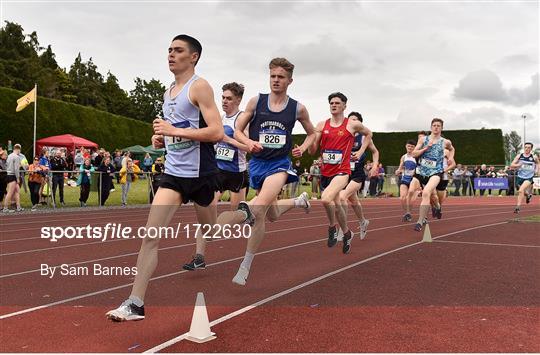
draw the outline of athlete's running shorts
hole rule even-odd
[[[281,157],[269,160],[252,157],[249,163],[249,179],[250,187],[256,190],[260,190],[266,178],[277,173],[284,172],[288,174],[286,184],[298,181],[298,177],[292,168],[292,164],[288,156]]]
[[[217,174],[207,176],[203,177],[191,178],[178,177],[164,173],[159,184],[160,188],[164,188],[171,189],[180,193],[184,204],[192,201],[201,206],[205,207],[211,204],[214,198],[215,192],[217,190],[216,181]]]
[[[345,173],[339,173],[330,177],[322,176],[321,177],[321,191],[324,191],[325,188],[329,186],[334,177],[338,176],[347,175],[349,174]]]
[[[533,179],[532,177],[527,179],[523,178],[521,178],[518,176],[516,176],[516,184],[518,188],[526,181],[529,181],[532,185],[533,183]]]
[[[242,189],[248,187],[249,180],[247,171],[241,172],[232,172],[220,169],[218,175],[216,176],[217,184],[217,190],[221,192],[228,191],[232,192],[237,193]]]
[[[442,181],[443,174],[442,172],[440,173],[434,174],[430,176],[426,176],[418,174],[415,174],[414,177],[419,181],[421,186],[424,187],[426,186],[432,176],[438,176],[440,177],[440,181]]]

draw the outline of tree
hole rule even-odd
[[[504,145],[505,157],[507,162],[511,162],[514,158],[522,149],[522,140],[516,131],[512,131],[508,134],[504,134],[503,141],[504,141]]]
[[[106,79],[103,85],[102,89],[102,93],[108,112],[120,115],[129,116],[130,105],[130,101],[127,92],[120,88],[118,83],[118,79],[109,71]]]
[[[144,80],[137,77],[135,80],[135,88],[130,93],[129,98],[131,102],[131,106],[132,110],[131,117],[148,122],[152,122],[157,115],[162,116],[162,110],[161,106],[163,101],[163,94],[165,91],[165,87],[159,80],[153,79],[149,81]]]

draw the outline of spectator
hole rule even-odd
[[[152,203],[155,195],[156,194],[159,187],[160,182],[165,172],[165,168],[161,157],[158,157],[155,161],[154,166],[153,164],[152,169],[151,180],[152,190],[150,193],[150,203]]]
[[[495,170],[494,166],[490,166],[486,175],[487,178],[496,178],[497,176],[497,172]],[[488,189],[488,196],[492,197],[492,189]]]
[[[378,169],[378,174],[377,189],[377,193],[380,194],[382,193],[384,185],[385,175],[385,170],[382,164],[383,163],[380,163]]]
[[[89,196],[91,183],[91,173],[95,170],[91,163],[91,158],[85,159],[83,164],[80,168],[80,173],[78,178],[77,185],[80,186],[80,197],[79,199],[81,207],[85,207]]]
[[[290,186],[290,198],[296,198],[297,196],[298,188],[302,171],[301,166],[301,162],[298,160],[296,160],[294,166],[293,165],[293,170],[296,174],[298,176],[299,180],[289,184]]]
[[[498,178],[507,179],[508,177],[508,173],[507,175],[506,170],[509,168],[507,167],[503,168],[505,169],[501,169],[496,173],[496,177]],[[501,195],[502,191],[505,191],[506,193],[507,196],[508,194],[508,190],[506,189],[499,189],[498,196],[501,197],[503,196]]]
[[[21,147],[18,143],[13,146],[13,152],[8,155],[6,162],[6,167],[7,175],[6,179],[7,185],[7,194],[4,200],[4,207],[3,212],[13,212],[15,211],[8,209],[12,199],[14,199],[16,204],[16,212],[23,211],[23,209],[20,204],[20,195],[19,193],[20,189],[19,185],[20,177],[20,158],[19,156]]]
[[[93,162],[94,160],[94,166],[97,167],[101,166],[101,165],[103,161],[105,152],[104,149],[99,149],[99,150],[95,156]]]
[[[56,191],[58,187],[59,192],[60,204],[65,207],[64,196],[64,172],[68,170],[68,166],[66,160],[62,157],[62,153],[60,150],[56,150],[55,155],[50,162],[51,170],[53,171],[52,176],[52,188],[53,206],[56,207]]]
[[[308,180],[311,182],[312,198],[312,199],[316,200],[319,196],[320,190],[320,177],[321,175],[319,162],[318,160],[314,160],[312,165],[310,168]]]
[[[46,148],[42,150],[42,154],[40,158],[39,163],[42,168],[45,174],[45,178],[43,179],[42,184],[40,188],[40,204],[47,204],[46,197],[50,194],[50,190],[49,177],[48,175],[51,169],[49,157],[49,152]]]
[[[98,168],[98,171],[100,171],[100,203],[103,207],[108,198],[113,185],[113,178],[115,173],[115,169],[111,162],[110,156],[105,156],[105,157],[102,163]]]
[[[44,176],[44,172],[42,167],[39,163],[39,156],[35,156],[33,163],[29,167],[29,172],[28,183],[29,187],[32,206],[31,210],[35,211],[39,204],[40,196],[40,190]]]
[[[115,173],[116,177],[117,183],[120,183],[120,180],[119,173],[122,167],[122,161],[123,159],[122,152],[118,150],[116,151],[115,152],[115,156],[113,162],[114,167],[115,165],[116,175]]]
[[[515,190],[515,183],[516,171],[510,167],[508,167],[507,166],[506,171],[508,182],[508,186],[507,195],[512,196],[514,196]]]
[[[460,192],[459,191],[462,184],[463,176],[465,172],[462,168],[462,164],[458,164],[456,168],[454,170],[452,174],[453,179],[453,183],[455,187],[454,196],[460,196]]]
[[[476,173],[476,176],[479,178],[486,178],[488,173],[488,170],[485,164],[482,164],[480,168]],[[483,196],[485,192],[485,189],[480,189],[480,196]]]
[[[75,165],[73,170],[79,170],[80,166],[84,164],[84,158],[82,152],[79,150],[77,150],[74,160],[74,165]]]
[[[153,160],[149,153],[146,153],[146,154],[143,160],[143,170],[146,174],[147,173],[151,172],[153,163]],[[146,177],[144,174],[143,177]]]
[[[68,178],[73,178],[73,170],[75,169],[74,164],[73,152],[67,151],[65,153],[65,157],[67,165],[68,174]]]
[[[0,201],[3,201],[5,195],[7,190],[7,164],[6,166],[7,160],[7,155],[8,157],[7,151],[0,147]]]
[[[472,196],[472,183],[473,171],[469,170],[468,166],[464,166],[463,170],[462,187],[462,195],[464,196],[468,196],[466,195]]]
[[[120,184],[122,184],[122,206],[127,206],[127,199],[131,183],[136,181],[140,172],[140,170],[138,166],[134,164],[131,158],[126,158],[126,166],[121,168],[120,175]]]
[[[369,182],[369,194],[371,197],[375,197],[377,194],[377,192],[379,177],[380,176],[376,175],[372,177],[370,177]],[[373,163],[370,162],[366,167],[365,170],[370,171],[372,171],[371,170]],[[369,176],[369,173],[368,175],[365,176]]]

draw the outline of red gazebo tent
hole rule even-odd
[[[91,148],[98,148],[98,144],[86,139],[69,134],[65,134],[63,135],[53,136],[37,140],[36,144],[37,148],[36,152],[40,152],[43,147],[66,147],[72,155],[75,149],[80,147]]]

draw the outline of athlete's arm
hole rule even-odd
[[[453,146],[451,141],[449,139],[445,139],[445,147],[448,152],[447,151],[447,155],[448,165],[451,166],[453,165],[455,168],[456,164],[454,159],[455,155],[455,150]]]
[[[455,163],[454,159],[450,159],[450,151],[447,149],[445,149],[444,153],[447,158],[448,164],[447,162],[447,167],[445,170],[445,172],[449,172],[448,171],[453,169],[456,167],[456,163]]]
[[[375,145],[374,145],[373,141],[370,141],[368,148],[371,150],[372,154],[373,165],[371,170],[370,173],[370,177],[373,177],[378,175],[379,156],[379,152]]]
[[[362,145],[360,148],[355,154],[358,158],[362,156],[372,141],[373,133],[365,126],[359,121],[355,120],[348,120],[348,129],[353,135],[356,133],[362,134],[364,137],[362,141]]]
[[[520,155],[521,154],[517,154],[516,156],[510,165],[511,168],[518,169],[522,166],[520,165],[522,164],[518,163]]]
[[[422,149],[423,142],[426,138],[425,136],[421,136],[423,137],[419,138],[416,146],[414,150],[411,154],[414,158],[418,158],[419,157],[423,154],[429,149],[430,149],[433,143],[433,141],[431,140],[429,141],[427,146],[423,148]]]
[[[539,156],[535,155],[534,156],[534,152],[533,154],[536,164],[536,175],[540,175],[540,160]]]
[[[249,100],[245,110],[241,113],[239,115],[237,119],[234,133],[234,137],[239,143],[243,144],[247,147],[247,151],[253,153],[259,152],[263,149],[262,145],[258,142],[251,140],[245,132],[245,130],[249,123],[252,119],[256,109],[257,102],[259,97],[255,96]]]
[[[297,158],[302,156],[304,152],[310,148],[313,144],[316,138],[316,132],[314,127],[310,119],[309,114],[305,106],[299,103],[297,104],[299,105],[297,119],[302,125],[307,134],[305,139],[303,143],[299,146],[294,147],[292,151],[292,155]]]
[[[397,175],[401,174],[403,168],[404,160],[405,155],[402,155],[400,159],[400,163],[398,168],[395,172],[396,176]]]
[[[223,142],[224,142],[233,146],[243,151],[248,151],[248,149],[247,145],[243,144],[232,138],[226,135],[224,135]]]
[[[315,138],[312,144],[308,148],[308,152],[310,155],[314,155],[317,151],[320,145],[321,138],[322,134],[322,131],[324,127],[325,121],[322,121],[317,124],[315,131]]]
[[[214,100],[214,94],[212,89],[206,80],[200,78],[192,84],[189,94],[191,102],[200,109],[202,115],[206,123],[207,127],[196,129],[176,128],[166,121],[159,119],[154,120],[153,124],[155,133],[163,135],[184,138],[195,141],[204,142],[216,142],[222,140],[224,135],[223,127],[220,115]]]

